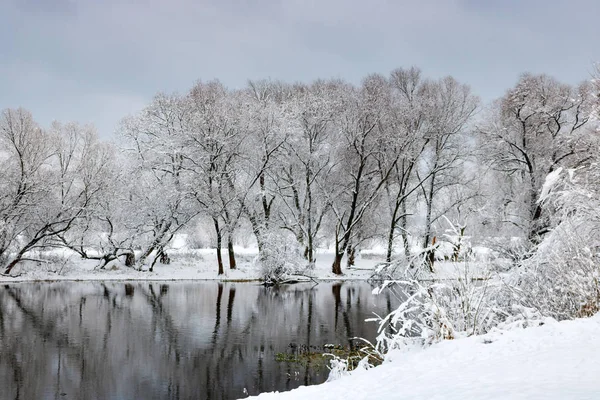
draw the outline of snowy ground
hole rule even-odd
[[[237,269],[233,270],[228,267],[226,248],[223,252],[225,274],[219,276],[215,249],[204,249],[192,250],[186,249],[172,250],[168,253],[173,261],[168,265],[156,264],[153,272],[142,272],[113,263],[103,270],[97,269],[98,261],[90,260],[82,260],[79,256],[63,251],[43,254],[43,258],[49,262],[34,263],[30,262],[19,264],[14,269],[11,277],[0,275],[0,281],[81,280],[252,280],[260,279],[260,272],[254,261],[257,255],[257,249],[236,248]],[[324,251],[319,254],[314,270],[307,274],[319,279],[369,279],[373,273],[375,266],[383,260],[383,256],[366,254],[358,259],[355,268],[344,268],[344,275],[340,277],[331,273],[331,267],[333,260],[333,253]]]
[[[228,266],[227,249],[223,250],[224,267],[225,271],[224,275],[218,275],[217,259],[215,249],[199,249],[195,250],[182,248],[168,250],[172,261],[169,265],[156,264],[153,272],[142,272],[126,267],[119,263],[112,263],[102,270],[97,268],[99,262],[95,260],[83,260],[76,254],[64,249],[48,251],[33,257],[46,260],[43,262],[27,262],[19,264],[13,270],[11,278],[0,274],[0,281],[13,281],[98,280],[255,280],[261,277],[259,268],[255,262],[258,252],[256,248],[235,247],[237,268],[231,271]],[[364,250],[358,257],[354,267],[346,268],[346,260],[343,261],[343,276],[334,275],[331,271],[334,255],[331,250],[318,250],[315,268],[305,274],[320,280],[363,280],[371,278],[375,270],[385,259],[383,249]],[[468,275],[472,277],[481,278],[486,276],[480,265],[485,263],[454,263],[439,261],[435,264],[435,279],[454,279]]]
[[[549,400],[580,399],[600,399],[600,342],[597,337],[600,330],[600,313],[592,318],[558,322],[549,319],[543,326],[502,332],[498,331],[485,335],[443,342],[426,349],[415,349],[403,352],[397,351],[391,355],[392,361],[368,371],[360,371],[331,382],[316,386],[302,387],[287,393],[268,393],[260,395],[259,399],[404,399],[442,399],[446,400],[483,399],[542,399]]]

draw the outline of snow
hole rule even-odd
[[[600,342],[596,339],[600,328],[600,314],[588,319],[558,322],[548,318],[543,325],[524,329],[496,330],[486,335],[445,341],[426,348],[409,348],[393,351],[383,365],[367,371],[361,370],[322,385],[301,388],[285,393],[266,393],[257,397],[265,399],[273,398],[296,399],[317,398],[321,400],[345,398],[358,399],[382,398],[391,399],[598,399],[600,395]],[[239,269],[229,270],[225,251],[225,275],[218,276],[215,249],[190,249],[183,247],[168,250],[172,261],[170,265],[157,264],[154,272],[141,272],[121,266],[115,269],[98,270],[96,261],[84,261],[64,250],[52,250],[38,256],[52,261],[43,264],[25,263],[15,268],[18,278],[0,276],[0,282],[51,280],[252,280],[260,278],[260,271],[253,261],[257,255],[257,248],[235,248]],[[334,255],[330,250],[319,250],[314,270],[307,273],[319,280],[368,279],[384,259],[380,248],[362,252],[354,268],[343,268],[343,277],[332,274],[330,270]],[[491,252],[484,248],[474,251],[476,261],[459,263],[436,261],[434,278],[442,280],[463,277],[482,278],[489,273],[485,268],[489,263]]]
[[[34,257],[49,260],[42,263],[23,262],[16,266],[11,277],[0,275],[0,282],[41,281],[74,280],[72,281],[139,280],[168,281],[175,280],[200,280],[245,281],[257,280],[261,278],[260,268],[254,262],[258,254],[257,247],[235,247],[237,269],[231,271],[228,266],[227,249],[223,249],[225,275],[218,275],[217,259],[215,249],[172,248],[167,250],[172,262],[168,265],[156,264],[153,272],[141,271],[126,267],[119,263],[110,263],[103,271],[97,268],[99,261],[82,259],[76,254],[64,249],[50,250]],[[317,252],[317,258],[314,269],[306,272],[304,277],[298,276],[297,279],[308,279],[306,275],[319,280],[366,280],[371,278],[377,267],[385,261],[384,250],[372,249],[363,251],[357,256],[355,266],[348,268],[343,259],[343,276],[332,274],[331,269],[334,258],[333,250],[322,249]],[[487,255],[477,256],[478,262],[466,263],[457,263],[442,261],[435,262],[435,276],[430,276],[424,271],[418,275],[424,279],[445,280],[468,276],[475,278],[486,278]]]
[[[254,261],[258,254],[258,249],[252,248],[235,247],[237,269],[231,270],[228,266],[227,249],[223,249],[224,267],[225,271],[224,275],[218,275],[218,267],[215,249],[190,249],[180,248],[170,249],[168,253],[172,261],[169,265],[156,264],[153,272],[143,271],[137,271],[119,264],[112,263],[102,270],[96,268],[99,262],[94,260],[83,260],[77,255],[71,253],[67,250],[59,250],[47,251],[37,257],[50,261],[42,263],[23,262],[17,265],[12,273],[15,277],[0,275],[0,282],[75,280],[91,281],[106,280],[209,280],[235,281],[256,280],[261,278],[260,269]],[[325,250],[318,252],[315,269],[306,274],[321,280],[365,280],[370,278],[373,273],[375,266],[383,261],[383,256],[370,254],[358,257],[355,268],[343,267],[344,275],[340,276],[331,273],[331,267],[334,257],[332,252]]]
[[[563,168],[559,166],[559,168],[553,171],[547,175],[544,183],[541,190],[540,196],[538,202],[541,203],[545,201],[552,189],[558,181]]]
[[[505,331],[497,331],[484,335],[442,342],[425,349],[397,350],[390,355],[391,361],[370,370],[354,372],[337,380],[320,385],[300,388],[284,393],[266,393],[259,395],[259,399],[379,399],[442,399],[446,400],[481,399],[542,399],[546,400],[581,399],[600,399],[600,360],[600,342],[597,338],[600,327],[600,313],[592,318],[559,322],[549,319],[541,326]]]

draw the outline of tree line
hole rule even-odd
[[[20,262],[34,259],[37,249],[69,248],[85,259],[98,259],[101,267],[121,257],[132,268],[151,271],[157,262],[170,262],[166,249],[176,233],[204,229],[214,233],[219,275],[224,272],[223,248],[230,268],[236,267],[235,234],[241,230],[251,231],[263,263],[270,263],[276,275],[282,256],[295,255],[307,265],[315,264],[317,248],[327,245],[334,249],[333,273],[341,275],[344,255],[351,266],[359,247],[376,242],[386,247],[386,262],[401,257],[410,262],[427,262],[427,257],[419,257],[435,247],[435,238],[443,236],[446,220],[481,240],[519,237],[524,248],[535,246],[552,227],[551,213],[539,199],[547,175],[560,168],[576,169],[594,162],[597,151],[597,91],[592,80],[573,87],[545,75],[524,74],[505,95],[484,108],[469,86],[451,78],[427,79],[418,68],[400,68],[387,75],[371,74],[356,85],[337,79],[292,84],[276,81],[250,81],[245,88],[233,90],[218,81],[198,82],[185,94],[158,94],[141,112],[123,119],[115,142],[99,140],[92,126],[57,122],[43,129],[26,109],[4,109],[0,121],[0,262],[6,275]]]

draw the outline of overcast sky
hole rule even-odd
[[[367,73],[386,73],[397,67],[419,66],[430,78],[450,75],[471,86],[486,102],[501,96],[523,72],[546,73],[570,84],[589,78],[593,63],[600,60],[600,1],[596,0],[417,0],[409,1],[377,0],[17,0],[0,0],[0,109],[22,106],[30,110],[41,124],[46,126],[53,120],[93,123],[104,137],[109,137],[121,118],[142,108],[156,92],[183,92],[197,80],[219,79],[230,87],[243,87],[248,79],[267,78],[298,81],[335,77],[358,83]]]

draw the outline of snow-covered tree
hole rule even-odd
[[[201,212],[207,214],[212,220],[216,236],[216,247],[219,275],[224,273],[221,249],[224,234],[226,236],[230,268],[236,268],[232,236],[241,212],[235,187],[235,176],[241,154],[241,148],[246,138],[243,134],[242,123],[238,109],[237,97],[233,95],[218,81],[206,83],[199,82],[191,90],[186,100],[190,102],[191,122],[189,131],[185,132],[184,147],[181,151],[189,164],[189,168],[193,173],[190,190],[200,207]]]
[[[188,160],[184,155],[186,133],[191,129],[191,113],[187,103],[181,97],[174,95],[169,96],[160,94],[156,96],[151,104],[137,115],[124,120],[122,127],[122,133],[132,165],[131,175],[135,178],[135,183],[129,194],[132,200],[137,206],[137,230],[143,234],[140,244],[142,251],[136,263],[136,269],[142,269],[151,255],[155,256],[149,267],[150,271],[161,257],[166,260],[165,249],[175,233],[185,226],[195,216],[199,213],[198,208],[194,206],[193,188],[188,185],[191,181]]]
[[[103,167],[103,172],[94,178],[101,181],[103,187],[95,203],[87,207],[81,218],[77,219],[70,230],[59,236],[60,243],[79,254],[84,259],[99,260],[98,268],[103,268],[109,263],[121,257],[125,257],[126,265],[131,267],[135,259],[133,248],[144,234],[139,229],[139,218],[137,205],[131,195],[131,188],[137,184],[134,179],[133,169],[131,165],[121,152],[113,144],[98,142],[99,149],[95,157]]]
[[[263,248],[266,238],[281,228],[273,222],[277,215],[276,208],[280,206],[277,191],[276,177],[274,170],[281,167],[280,159],[285,144],[296,129],[296,122],[293,118],[293,109],[291,101],[291,86],[279,82],[263,81],[249,82],[248,88],[243,91],[242,111],[246,120],[244,133],[248,139],[245,145],[245,151],[240,166],[237,182],[239,197],[238,201],[250,223],[260,252]]]
[[[51,190],[51,182],[47,182],[50,175],[49,168],[49,160],[54,153],[50,135],[38,126],[29,112],[23,109],[13,110],[9,109],[3,111],[0,123],[0,166],[3,172],[0,179],[0,260],[7,274],[22,259],[27,250],[27,246],[24,242],[32,240],[25,237],[32,234],[36,237],[44,234],[46,222],[35,217],[43,213],[45,206],[44,202]],[[40,235],[35,235],[35,231],[39,231]]]
[[[545,176],[560,167],[576,167],[590,159],[596,140],[587,128],[589,119],[591,102],[591,87],[588,82],[576,87],[571,87],[545,75],[536,75],[524,74],[515,87],[511,89],[500,99],[495,102],[486,119],[479,127],[481,138],[480,143],[491,166],[504,174],[511,184],[511,193],[505,193],[506,207],[512,209],[507,214],[514,215],[508,222],[518,226],[529,242],[537,243],[548,227],[539,203],[538,198]]]
[[[333,151],[334,145],[333,119],[339,110],[339,92],[343,87],[342,83],[335,81],[318,81],[310,85],[294,85],[292,95],[293,118],[297,120],[298,131],[290,136],[283,146],[280,164],[274,171],[276,177],[277,193],[281,200],[279,211],[279,218],[283,228],[290,231],[296,238],[303,251],[304,256],[309,263],[314,263],[318,236],[329,208],[327,197],[328,186],[326,182],[335,164]]]
[[[423,248],[429,247],[433,233],[433,226],[439,218],[455,210],[461,205],[472,195],[467,188],[468,179],[464,172],[465,166],[470,148],[466,130],[479,104],[479,99],[471,93],[469,86],[461,84],[451,77],[447,77],[435,82],[431,83],[429,88],[428,127],[425,136],[428,142],[422,155],[422,161],[417,171],[417,176],[420,182],[425,211],[423,241]]]
[[[7,275],[20,262],[28,260],[27,255],[37,249],[56,245],[62,235],[72,229],[77,220],[83,218],[88,210],[96,206],[106,185],[104,177],[107,166],[108,153],[102,144],[98,143],[93,128],[70,124],[54,123],[50,130],[43,130],[34,122],[30,112],[20,109],[4,111],[0,125],[0,139],[2,146],[2,161],[5,173],[0,183],[3,187],[0,205],[0,253]]]
[[[333,274],[342,274],[341,263],[345,252],[353,247],[353,242],[359,238],[359,225],[366,214],[374,205],[393,169],[398,161],[398,155],[385,152],[387,114],[388,104],[391,98],[389,87],[385,78],[378,75],[372,75],[365,80],[359,89],[348,85],[344,92],[342,110],[336,120],[336,129],[338,133],[336,152],[337,161],[330,185],[334,190],[329,195],[333,217],[335,240],[335,252],[332,270]]]

